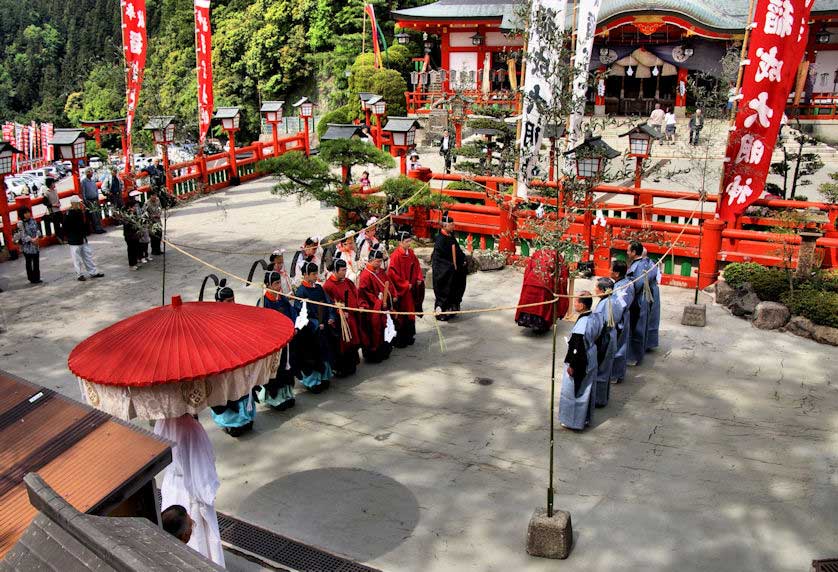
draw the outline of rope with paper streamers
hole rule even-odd
[[[320,306],[360,313],[381,314],[401,316],[415,316],[419,317],[443,315],[459,315],[487,313],[537,307],[555,303],[562,298],[574,299],[579,297],[572,294],[559,294],[553,293],[553,298],[548,301],[516,305],[452,311],[432,312],[409,312],[389,310],[378,310],[362,308],[352,308],[337,304],[316,301],[273,290],[262,284],[263,292],[271,292],[290,300],[301,301]],[[214,265],[186,251],[163,238],[161,241],[187,257],[217,272],[234,279],[246,285],[253,284],[249,280]],[[648,286],[648,275],[653,268],[649,268],[636,277],[619,288],[611,290],[611,294],[625,289],[642,279],[644,280],[644,293]],[[670,254],[686,230],[686,224],[668,249],[660,258],[664,258]],[[699,207],[695,207],[691,213],[688,220],[692,220]]]

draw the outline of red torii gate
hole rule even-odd
[[[128,157],[127,141],[125,136],[126,126],[126,118],[118,118],[114,119],[89,121],[81,121],[80,124],[82,128],[93,131],[93,136],[98,146],[101,147],[101,136],[110,134],[119,135],[121,142],[126,174],[129,172],[132,159]]]

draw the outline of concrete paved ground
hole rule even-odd
[[[838,555],[838,473],[838,391],[838,350],[786,334],[759,331],[710,304],[706,329],[686,328],[679,323],[683,305],[693,299],[690,291],[663,287],[662,346],[613,391],[610,406],[597,412],[593,428],[583,433],[557,432],[557,506],[572,512],[576,544],[569,560],[561,563],[530,558],[523,549],[526,527],[532,510],[546,502],[550,339],[533,337],[513,324],[511,311],[467,316],[439,326],[447,349],[441,353],[435,324],[426,319],[419,321],[417,343],[381,365],[363,365],[355,377],[340,381],[319,397],[300,391],[297,408],[285,414],[260,410],[255,432],[237,441],[225,435],[201,415],[216,448],[221,480],[217,509],[387,571],[630,570],[782,571],[805,570],[812,558]],[[22,260],[0,265],[2,324],[0,367],[78,398],[78,389],[65,364],[69,351],[88,334],[161,301],[161,259],[129,272],[119,229],[91,239],[104,279],[83,283],[74,280],[67,247],[52,247],[43,252],[44,286],[26,287]],[[267,181],[258,181],[196,201],[173,212],[169,227],[171,240],[218,250],[270,251],[276,246],[295,247],[306,234],[329,231],[334,211],[269,196]],[[515,303],[522,278],[518,270],[471,276],[463,307],[476,308]],[[167,293],[195,299],[205,268],[173,252],[167,262]],[[202,253],[202,257],[243,275],[255,256]],[[258,292],[237,286],[238,300],[250,304]],[[561,336],[569,335],[570,323],[561,324]]]

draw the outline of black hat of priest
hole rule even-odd
[[[219,282],[217,290],[216,289],[215,300],[218,302],[223,302],[234,298],[234,292],[231,287],[226,286],[226,279],[221,279]]]
[[[305,274],[318,273],[319,269],[318,265],[312,262],[307,262],[302,265],[302,274],[307,275]]]
[[[269,285],[275,282],[281,281],[281,274],[275,271],[265,272],[264,282],[265,280],[265,285]]]
[[[377,259],[383,260],[384,258],[384,252],[379,249],[375,248],[370,250],[369,255],[369,260],[371,261]]]
[[[448,211],[445,211],[442,216],[441,221],[442,224],[449,224],[454,222],[453,218],[451,216]]]
[[[399,241],[407,240],[412,237],[412,228],[408,225],[402,225],[397,232],[397,237]]]

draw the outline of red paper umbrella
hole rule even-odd
[[[182,303],[180,296],[174,296],[171,305],[148,310],[110,326],[88,338],[73,349],[68,360],[69,369],[79,378],[83,393],[90,404],[118,416],[129,419],[137,416],[148,419],[176,417],[186,413],[196,413],[207,406],[220,405],[243,396],[254,386],[266,383],[276,372],[280,350],[294,336],[294,325],[287,317],[274,310],[231,303],[201,302]]]

